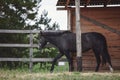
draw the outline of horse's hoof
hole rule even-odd
[[[113,73],[114,71],[114,69],[112,68],[110,68],[110,72]]]
[[[95,72],[98,72],[98,70],[95,70]]]

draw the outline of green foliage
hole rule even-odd
[[[39,49],[38,52],[36,48],[36,51],[34,48],[34,57],[49,58],[54,58],[54,56],[55,56],[59,53],[57,49],[53,47],[47,47],[43,49],[40,51]]]
[[[26,27],[26,22],[24,22],[28,19],[33,19],[37,13],[38,12],[34,10],[34,8],[38,8],[40,7],[36,5],[40,3],[38,2],[42,0],[0,0],[0,15],[1,13],[0,18],[0,29],[26,29],[27,25]],[[27,34],[0,34],[0,43],[29,43],[29,39]],[[26,56],[26,48],[0,48],[1,53],[0,56],[1,57],[22,57],[24,53]],[[27,29],[30,29],[30,25]]]
[[[24,29],[25,27],[25,21],[28,19],[33,19],[37,13],[37,11],[33,9],[38,8],[40,7],[36,5],[40,3],[37,1],[42,1],[40,0],[0,0],[0,11],[1,9],[0,14],[1,12],[0,19],[0,29]]]
[[[36,58],[53,58],[59,53],[57,49],[53,47],[47,47],[41,50],[36,49],[32,50],[34,51],[33,57]],[[52,63],[51,65],[51,62],[43,62],[37,63],[38,62],[34,63],[34,66],[33,71],[40,71],[38,70],[42,71],[41,70],[45,71],[49,71],[51,67]],[[39,65],[39,66],[38,67],[38,65]]]

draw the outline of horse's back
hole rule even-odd
[[[101,33],[95,32],[88,32],[86,33],[82,33],[82,38],[88,37],[91,38],[101,39],[105,38]],[[61,36],[63,36],[70,39],[73,38],[75,39],[76,38],[76,34],[72,32],[68,31],[66,31],[62,33],[63,35]]]
[[[88,32],[86,33],[82,33],[81,38],[83,43],[84,41],[84,43],[87,42],[92,43],[93,42],[94,43],[100,41],[101,42],[105,42],[106,41],[104,36],[100,33],[96,32]],[[66,31],[68,32],[64,32],[62,35],[62,39],[63,38],[68,42],[74,43],[75,45],[76,41],[76,34],[72,32]]]
[[[96,46],[104,46],[106,43],[105,37],[100,33],[96,32],[88,32],[86,33],[82,33],[81,40],[82,38],[82,48],[83,52],[88,50]],[[76,34],[72,32],[64,32],[62,35],[63,40],[64,38],[63,44],[64,42],[64,46],[65,44],[68,49],[69,47],[69,51],[70,50],[76,51]]]

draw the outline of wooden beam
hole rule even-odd
[[[29,62],[31,60],[28,58],[0,58],[0,61],[16,61]],[[32,58],[32,62],[52,62],[53,60],[53,58]],[[67,62],[67,59],[66,58],[62,58],[57,61],[63,61]]]
[[[88,5],[89,4],[91,0],[86,0],[86,4]]]
[[[67,9],[70,2],[70,0],[67,0],[65,6],[66,10]]]
[[[106,0],[104,4],[104,7],[107,7],[107,4],[112,0]]]
[[[71,10],[68,9],[67,12],[67,30],[71,30]]]
[[[22,47],[26,48],[29,47],[27,48],[34,47],[38,47],[38,44],[33,44],[33,46],[32,46],[29,44],[12,44],[0,43],[0,47]]]
[[[106,0],[107,5],[111,0]]]
[[[84,0],[86,1],[85,6],[86,8],[87,6],[90,2],[92,0]]]
[[[0,58],[0,61],[16,61],[29,62],[31,60],[28,58]],[[32,62],[52,62],[53,60],[53,58],[32,58]]]
[[[40,30],[6,30],[2,29],[1,28],[0,33],[40,33]]]
[[[64,7],[57,7],[57,10],[68,10]]]
[[[75,4],[76,8],[75,7],[76,15],[76,41],[77,55],[77,71],[82,71],[82,54],[81,41],[81,34],[80,21],[80,0],[75,0]]]

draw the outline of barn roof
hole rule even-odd
[[[106,6],[107,5],[120,5],[120,0],[80,0],[80,5],[83,6],[89,6],[102,5]],[[65,5],[70,6],[74,6],[75,4],[75,0],[58,0],[57,5],[58,6],[67,6]]]

